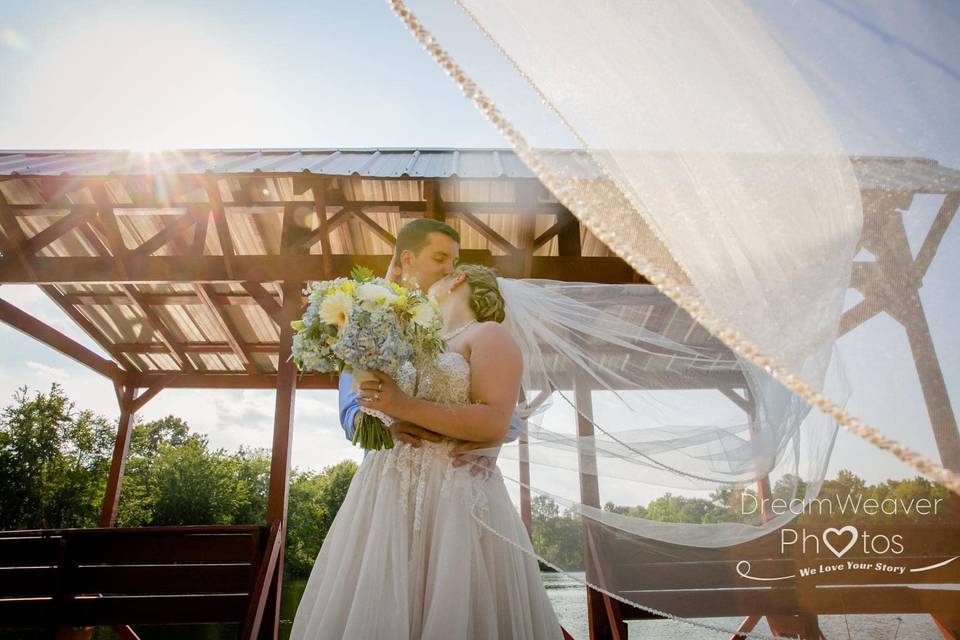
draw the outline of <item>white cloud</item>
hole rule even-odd
[[[2,27],[0,30],[0,44],[7,47],[18,50],[28,50],[28,42],[25,36],[18,31],[10,27]]]
[[[70,378],[70,374],[65,371],[64,369],[51,366],[35,361],[27,361],[23,364],[28,368],[34,371],[42,377],[50,377],[57,378],[62,380]]]

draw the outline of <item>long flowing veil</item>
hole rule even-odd
[[[627,263],[650,284],[563,283],[530,278],[500,281],[509,300],[508,323],[525,353],[524,402],[529,419],[525,436],[499,453],[504,475],[531,504],[532,538],[540,556],[616,601],[665,614],[693,609],[664,595],[702,561],[702,584],[721,586],[716,553],[766,539],[796,515],[768,510],[764,497],[804,506],[817,496],[841,438],[848,438],[843,460],[879,487],[919,472],[955,494],[960,494],[960,440],[949,392],[960,355],[955,319],[957,246],[951,223],[960,200],[960,135],[952,110],[960,81],[958,15],[949,3],[874,5],[855,2],[782,3],[765,0],[643,1],[387,0],[409,31],[580,225],[582,249],[598,244]],[[735,564],[738,574],[750,573],[749,562]]]

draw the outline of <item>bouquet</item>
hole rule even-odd
[[[294,331],[291,358],[301,372],[310,370],[326,373],[352,372],[354,392],[364,380],[376,380],[370,370],[375,369],[389,374],[406,393],[413,394],[417,369],[414,363],[436,356],[445,346],[440,334],[442,320],[437,302],[417,289],[408,290],[384,278],[374,277],[368,268],[355,267],[350,277],[314,282],[304,291],[310,301],[302,319],[291,323]],[[392,418],[375,410],[361,407],[362,415],[353,436],[353,443],[364,449],[392,448],[393,440],[386,425],[392,423]]]

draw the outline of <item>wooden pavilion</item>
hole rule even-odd
[[[509,149],[252,149],[144,153],[104,151],[0,151],[0,284],[35,284],[111,357],[103,357],[1,299],[0,319],[112,380],[120,409],[119,428],[98,528],[20,531],[0,533],[0,569],[13,578],[0,585],[0,624],[27,626],[39,622],[58,629],[59,637],[88,637],[92,626],[109,625],[123,638],[135,638],[131,623],[240,622],[242,638],[277,638],[295,389],[333,389],[334,376],[298,373],[288,360],[292,338],[290,321],[303,315],[305,283],[348,274],[355,263],[385,273],[399,228],[410,218],[428,217],[449,222],[461,233],[461,261],[493,265],[503,276],[610,283],[646,281],[586,230]],[[267,522],[259,526],[114,529],[133,415],[165,388],[270,388],[276,392]],[[865,300],[843,318],[845,332],[889,306],[883,283],[892,269],[904,273],[904,245],[888,246],[888,230],[897,208],[917,193],[947,194],[942,210],[919,256],[906,265],[917,288],[960,201],[960,173],[926,160],[898,158],[855,158],[869,218],[863,242],[878,261],[857,266],[852,285],[864,292]],[[623,311],[641,314],[648,329],[715,352],[717,366],[698,374],[676,371],[676,386],[717,389],[750,413],[745,383],[727,348],[664,297],[645,308]],[[919,370],[944,465],[960,471],[960,442],[943,381],[922,312],[900,305],[898,318],[907,326]],[[599,592],[588,590],[591,638],[626,638],[625,618],[644,617]],[[680,615],[747,615],[745,630],[766,614],[772,628],[785,629],[794,623],[788,612],[745,608],[740,600],[705,608],[691,599]],[[590,163],[578,152],[558,151],[557,156],[595,180]],[[796,616],[808,632],[816,627],[816,614],[828,612],[798,602]],[[579,407],[589,415],[590,389],[586,381],[571,380]],[[581,475],[582,502],[599,506],[599,486]],[[671,361],[650,360],[662,384]],[[521,514],[530,528],[529,493],[521,491]],[[520,480],[529,479],[521,440]],[[577,432],[590,436],[590,423],[582,419]],[[675,577],[672,589],[695,587]],[[584,552],[595,553],[606,543],[597,542]]]

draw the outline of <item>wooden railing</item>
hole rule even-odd
[[[166,527],[55,529],[0,531],[0,628],[46,628],[61,631],[67,628],[111,626],[136,638],[127,624],[240,623],[243,640],[256,638],[263,619],[266,599],[282,545],[279,522],[269,526],[174,526]]]

